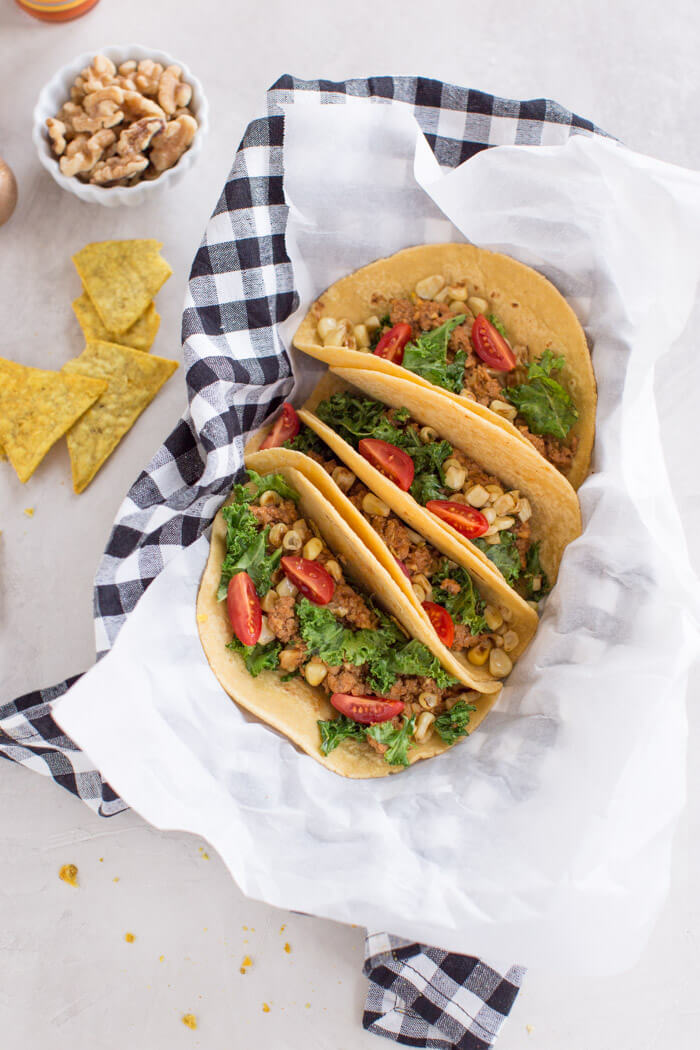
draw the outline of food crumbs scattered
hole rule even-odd
[[[306,1002],[308,1003],[305,1003],[305,1008],[310,1008],[311,1006],[310,1002]]]
[[[247,970],[252,964],[252,960],[249,955],[246,955],[242,961],[240,968],[240,974],[246,974]]]
[[[33,507],[29,507],[24,509],[24,513],[27,517],[31,518],[34,516],[35,510]]]
[[[286,942],[284,946],[284,950],[287,954],[291,953],[291,946],[289,942]]]
[[[193,1014],[185,1014],[182,1018],[182,1023],[187,1027],[193,1030],[197,1029],[197,1017]]]
[[[279,931],[280,934],[283,933],[286,928],[286,924],[282,924]]]
[[[263,1003],[262,1006],[262,1011],[266,1013],[270,1013],[270,1007],[267,1003]]]
[[[161,962],[162,963],[164,961],[165,957],[166,956],[162,955],[159,958],[159,962]]]
[[[59,878],[63,881],[76,888],[78,887],[77,874],[78,876],[78,867],[74,864],[66,864],[61,867],[59,871]]]
[[[532,1034],[534,1030],[534,1026],[530,1024],[526,1024],[526,1030],[530,1036]]]
[[[124,938],[127,943],[134,943],[135,939],[135,935],[130,932],[126,932]]]
[[[120,881],[120,877],[114,877],[112,881],[116,883]]]
[[[200,854],[202,858],[207,860],[210,859],[208,854],[204,849],[204,848],[200,846],[199,849]]]

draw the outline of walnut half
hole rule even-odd
[[[161,172],[172,167],[189,147],[197,130],[197,122],[193,116],[182,115],[167,123],[164,129],[153,137],[150,155],[151,164],[155,170]]]

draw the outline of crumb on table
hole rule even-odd
[[[78,867],[74,864],[64,864],[59,871],[59,878],[63,881],[76,888],[78,887],[78,883],[77,879],[78,873]]]

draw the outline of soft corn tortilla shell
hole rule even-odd
[[[62,371],[69,375],[82,375],[102,379],[107,382],[107,388],[100,398],[68,432],[67,440],[71,463],[74,490],[77,494],[84,490],[144,409],[178,366],[176,362],[112,343],[89,339],[83,354],[65,364]]]
[[[172,273],[170,266],[159,254],[162,244],[154,240],[127,240],[89,243],[72,258],[84,287],[106,329],[119,335],[128,330],[147,309],[157,292]]]
[[[480,670],[466,660],[466,654],[453,654],[444,647],[433,630],[430,620],[414,592],[410,582],[402,571],[385,543],[317,461],[299,452],[278,448],[259,451],[259,446],[267,432],[256,434],[246,450],[246,465],[262,474],[278,472],[285,462],[302,473],[334,506],[347,526],[356,533],[389,574],[431,633],[431,648],[442,657],[442,650],[455,658],[463,669],[472,674]],[[469,557],[469,552],[448,533],[435,527],[432,522],[422,533],[431,545],[467,571],[487,604],[507,607],[511,614],[509,626],[518,633],[519,643],[509,655],[514,662],[523,652],[537,629],[538,617],[532,608],[509,587],[505,594],[500,580],[495,580],[492,572],[484,569],[482,564]]]
[[[160,325],[160,318],[152,302],[134,324],[120,335],[106,328],[87,293],[83,292],[81,296],[73,301],[72,306],[86,339],[94,339],[116,343],[145,352],[149,351],[154,341]]]
[[[538,272],[507,256],[465,244],[442,244],[409,248],[364,267],[336,282],[313,304],[294,337],[295,346],[332,366],[370,368],[434,389],[428,381],[395,364],[370,353],[320,345],[317,332],[320,317],[346,318],[354,324],[362,323],[371,315],[381,315],[391,299],[408,297],[421,279],[436,274],[444,276],[448,284],[466,283],[474,294],[488,299],[493,310],[503,322],[512,343],[527,345],[532,360],[549,348],[566,358],[560,374],[577,407],[580,418],[571,431],[580,440],[567,478],[576,489],[588,474],[594,436],[596,401],[595,379],[584,333],[572,309],[554,286]],[[520,440],[527,441],[511,423],[477,402],[442,390],[441,392]]]
[[[550,582],[555,583],[564,547],[581,533],[580,509],[575,493],[564,477],[535,451],[480,417],[468,412],[454,400],[417,384],[379,372],[356,369],[332,369],[320,382],[299,415],[326,443],[351,470],[413,528],[431,535],[435,526],[447,532],[510,592],[508,585],[491,561],[472,543],[424,508],[380,473],[313,413],[316,405],[337,390],[354,389],[396,408],[406,407],[416,421],[434,428],[441,438],[445,438],[511,489],[516,489],[530,501],[532,510],[530,524],[534,540],[540,542],[540,560]]]
[[[0,440],[22,484],[28,480],[51,447],[97,400],[108,385],[100,379],[66,375],[22,365],[0,358]]]
[[[398,772],[404,767],[390,766],[363,741],[345,740],[326,757],[321,753],[318,721],[338,717],[321,687],[312,687],[299,677],[282,683],[278,672],[264,671],[255,679],[247,672],[242,657],[225,648],[232,636],[225,602],[218,602],[216,596],[225,549],[226,526],[220,511],[213,523],[210,553],[200,586],[197,602],[197,620],[200,637],[207,660],[222,687],[240,706],[288,737],[300,748],[328,769],[349,778],[373,778]],[[384,585],[382,568],[344,523],[336,510],[303,475],[291,467],[281,466],[279,471],[300,495],[299,514],[314,522],[330,548],[341,558],[345,558],[350,573],[372,593],[377,593],[376,581],[382,579],[379,596],[385,608],[408,626],[414,618],[402,595],[390,585]],[[448,749],[436,734],[430,740],[408,750],[410,763],[435,756]],[[499,691],[473,700],[477,709],[471,716],[470,732],[477,728],[497,699]]]

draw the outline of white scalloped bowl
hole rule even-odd
[[[191,146],[183,155],[175,166],[165,171],[156,179],[141,182],[129,187],[100,187],[81,182],[78,178],[65,176],[61,173],[58,162],[51,149],[45,122],[50,117],[54,117],[65,101],[69,99],[71,86],[83,68],[91,63],[96,52],[85,53],[60,69],[41,91],[33,113],[33,138],[41,164],[61,187],[84,201],[110,207],[139,205],[155,194],[180,182],[199,157],[208,128],[209,107],[200,82],[183,62],[162,51],[133,44],[111,46],[99,49],[99,53],[107,56],[117,65],[128,60],[151,59],[166,66],[175,64],[181,67],[184,79],[192,86],[193,95],[190,105],[199,125]]]

